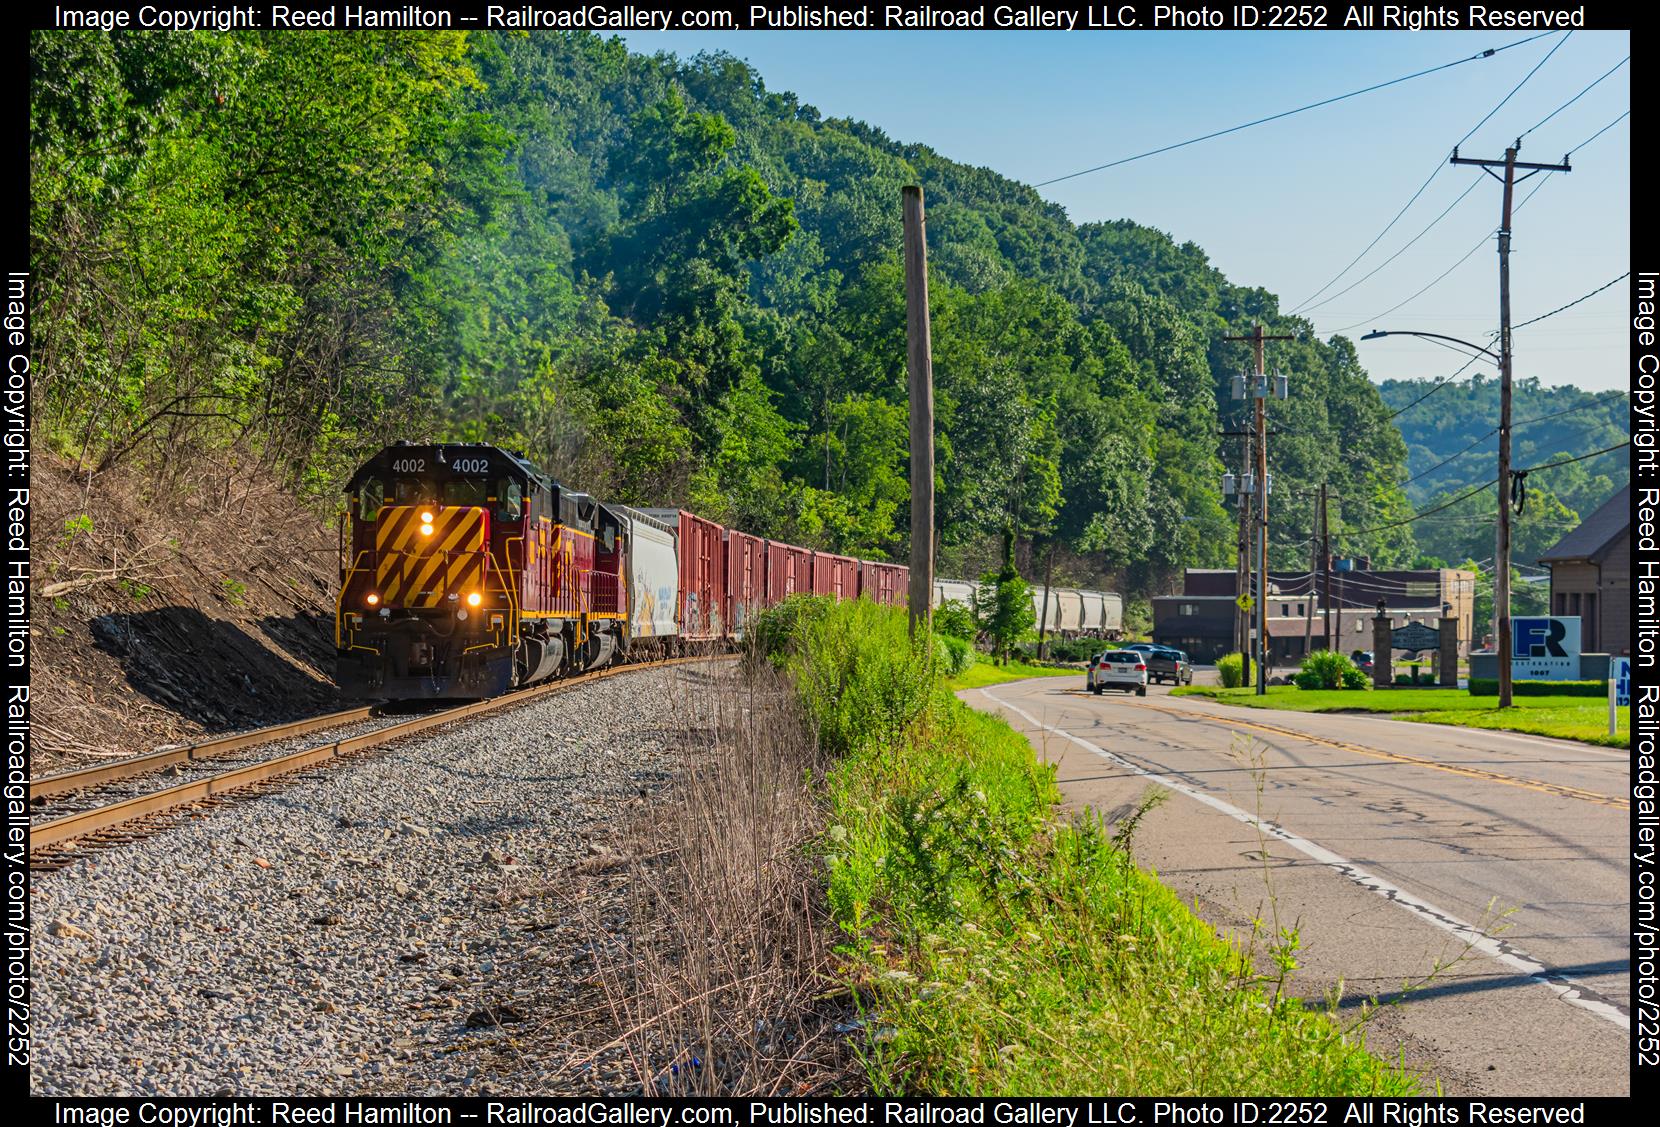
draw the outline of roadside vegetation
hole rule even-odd
[[[1290,686],[1269,686],[1266,696],[1257,696],[1252,688],[1220,688],[1206,685],[1172,689],[1172,695],[1203,696],[1246,707],[1308,712],[1362,712],[1384,714],[1398,720],[1520,732],[1569,739],[1611,747],[1630,747],[1629,707],[1618,708],[1617,735],[1608,735],[1606,701],[1578,695],[1515,695],[1512,709],[1499,710],[1492,695],[1472,695],[1468,690],[1401,688],[1371,692],[1344,690],[1305,690]]]
[[[960,704],[909,641],[905,613],[868,604],[796,599],[768,615],[770,626],[755,633],[762,652],[788,671],[829,762],[824,784],[830,810],[821,846],[831,914],[839,935],[838,970],[859,1003],[869,1081],[877,1092],[988,1095],[1131,1091],[1172,1095],[1271,1093],[1282,1095],[1415,1094],[1416,1079],[1368,1054],[1326,1014],[1306,1009],[1282,988],[1295,963],[1293,941],[1261,931],[1232,943],[1220,938],[1131,857],[1135,827],[1163,793],[1149,793],[1134,814],[1114,824],[1055,816],[1059,793],[1051,766],[1038,762],[1028,741],[1002,721]]]
[[[1065,677],[1082,678],[1081,670],[1054,666],[1035,665],[1012,660],[1006,664],[1000,666],[987,663],[977,663],[965,672],[948,678],[945,682],[946,687],[953,691],[976,688],[1035,677]]]

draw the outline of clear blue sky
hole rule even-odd
[[[1031,184],[1527,39],[1528,32],[1257,32],[661,32],[624,35],[635,52],[726,51],[752,62],[771,89],[792,91],[825,114],[865,120],[901,142],[924,142],[946,156]],[[1272,290],[1288,310],[1310,297],[1369,243],[1462,137],[1517,85],[1561,37],[1559,33],[1487,58],[1233,135],[1040,189],[1079,222],[1125,217],[1200,245],[1231,281]],[[1372,278],[1308,313],[1322,335],[1347,328],[1373,378],[1446,376],[1462,362],[1454,352],[1411,338],[1358,342],[1368,328],[1426,330],[1481,341],[1497,326],[1497,254],[1491,239],[1422,297],[1383,315],[1456,262],[1498,224],[1502,186],[1472,167],[1445,167],[1381,243],[1321,299],[1349,286],[1415,236],[1477,178],[1483,180],[1436,227]],[[1571,301],[1630,269],[1630,118],[1574,154],[1572,174],[1552,176],[1515,218],[1512,263],[1513,319],[1517,323]],[[1625,282],[1516,336],[1517,375],[1600,390],[1625,386],[1628,355]],[[1462,149],[1466,156],[1502,157],[1504,147],[1630,53],[1629,33],[1580,31],[1572,36]],[[1630,62],[1525,139],[1521,159],[1552,163],[1630,108]],[[1518,201],[1540,181],[1538,176],[1518,189]]]

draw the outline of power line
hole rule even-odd
[[[1542,415],[1532,417],[1513,423],[1513,430],[1538,422],[1585,410],[1613,402],[1614,397],[1627,394],[1623,391],[1616,391],[1572,407]],[[1497,434],[1497,428],[1493,428],[1461,450],[1433,466],[1399,483],[1403,487],[1432,473],[1455,460]]]
[[[1490,48],[1474,55],[1411,74],[1224,129],[1033,184],[1033,188],[1040,188],[1176,150],[1204,141],[1224,136],[1415,79],[1470,62],[1491,57],[1506,50],[1532,42],[1553,33],[1547,32],[1497,48]]]
[[[1569,150],[1569,155],[1586,146],[1629,116],[1630,110],[1627,110],[1583,142]]]
[[[1410,403],[1395,411],[1385,418],[1385,422],[1391,421],[1408,410],[1422,402],[1434,393],[1454,380],[1474,362],[1480,357],[1474,355],[1450,375],[1439,381],[1432,387]],[[1513,327],[1513,330],[1528,325],[1547,319],[1570,308],[1607,289],[1629,276],[1629,271],[1601,287],[1547,313]],[[1570,411],[1584,409],[1591,404],[1588,404],[1569,409]],[[1489,333],[1489,339],[1495,338],[1498,333]],[[1555,416],[1547,415],[1538,418],[1547,418]],[[1537,421],[1537,419],[1531,419],[1526,422]],[[1563,415],[1569,411],[1558,412]],[[1414,478],[1407,481],[1417,480]]]
[[[1539,322],[1564,311],[1610,288],[1631,275],[1629,270],[1604,285],[1572,301],[1549,312],[1513,326],[1511,331]]]
[[[1422,402],[1435,392],[1446,386],[1465,370],[1478,360],[1480,356],[1471,356],[1463,365],[1448,376],[1439,381],[1416,399],[1386,416],[1383,422],[1389,422]]]
[[[1497,477],[1475,486],[1447,502],[1403,520],[1361,529],[1344,530],[1344,535],[1358,535],[1390,529],[1412,523],[1453,506],[1492,487],[1497,482]],[[1621,449],[1630,444],[1629,438],[1624,442],[1593,452],[1511,472],[1513,476],[1526,475],[1593,458]]]
[[[1312,295],[1289,311],[1292,316],[1305,309],[1314,308],[1308,304],[1340,279],[1372,250],[1412,206],[1440,173],[1445,166],[1444,158],[1438,158],[1436,165],[1430,174],[1398,212],[1360,253],[1336,275]],[[1573,33],[1569,30],[1510,92],[1459,141],[1454,145],[1455,149],[1466,141],[1517,93],[1566,41]],[[1407,248],[1403,247],[1395,255],[1371,272],[1375,274],[1377,269],[1381,269]],[[1430,229],[1427,228],[1406,245],[1409,246]],[[1454,206],[1469,194],[1470,188],[1454,202]],[[1345,289],[1338,294],[1326,299],[1327,303],[1349,290]],[[1446,211],[1429,225],[1433,227],[1446,213]],[[1350,289],[1361,283],[1357,281],[1348,288]],[[1366,277],[1373,276],[1369,273]]]
[[[1549,469],[1586,460],[1619,450],[1631,444],[1628,437],[1626,441],[1594,452],[1573,457],[1561,459],[1553,462],[1512,472],[1518,474],[1526,474],[1538,472]]]
[[[1337,292],[1314,304],[1301,306],[1292,311],[1292,315],[1305,315],[1334,301],[1361,285],[1397,259],[1426,235],[1479,185],[1480,181],[1472,181],[1465,190],[1434,219],[1409,241],[1403,245],[1390,256],[1367,273]],[[1364,250],[1356,261],[1366,253]],[[1345,270],[1353,267],[1353,262]],[[1438,165],[1438,169],[1444,165]]]
[[[1410,524],[1438,512],[1442,511],[1492,487],[1497,479],[1492,479],[1477,486],[1433,509],[1427,510],[1405,519],[1367,528],[1344,530],[1344,535],[1359,535],[1386,530]]]
[[[1404,487],[1440,469],[1486,441],[1497,433],[1497,428],[1493,428],[1457,453],[1452,455],[1441,462],[1399,483],[1400,487]]]
[[[1549,115],[1521,134],[1518,140],[1523,138],[1546,123],[1558,114],[1572,105],[1630,60],[1629,54],[1583,89],[1567,102],[1560,106]]]
[[[1357,322],[1330,331],[1327,335],[1337,335],[1373,322],[1398,310],[1422,295],[1443,280],[1466,261],[1498,232],[1496,227],[1487,233],[1459,259],[1434,279],[1407,298],[1386,310]],[[1586,139],[1568,150],[1569,155],[1587,146],[1627,117],[1631,112],[1627,110]],[[1514,211],[1518,211],[1556,174],[1548,171],[1515,207]]]

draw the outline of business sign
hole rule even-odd
[[[1608,732],[1611,737],[1617,734],[1617,707],[1630,705],[1630,677],[1631,667],[1629,658],[1616,657],[1610,659],[1608,685],[1609,689]]]
[[[1519,617],[1511,619],[1512,639],[1512,679],[1517,680],[1578,680],[1580,675],[1581,619],[1575,617]]]
[[[1439,650],[1440,631],[1421,623],[1409,623],[1392,631],[1392,648],[1407,651],[1420,651],[1432,649]]]

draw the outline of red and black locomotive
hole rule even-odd
[[[799,591],[904,605],[909,571],[901,565],[830,555],[728,529],[681,509],[641,510],[600,501],[557,482],[515,452],[480,444],[415,445],[399,442],[363,464],[347,484],[351,514],[341,529],[341,586],[335,619],[339,682],[348,694],[368,698],[482,698],[525,684],[602,666],[627,653],[740,637],[752,613]]]

